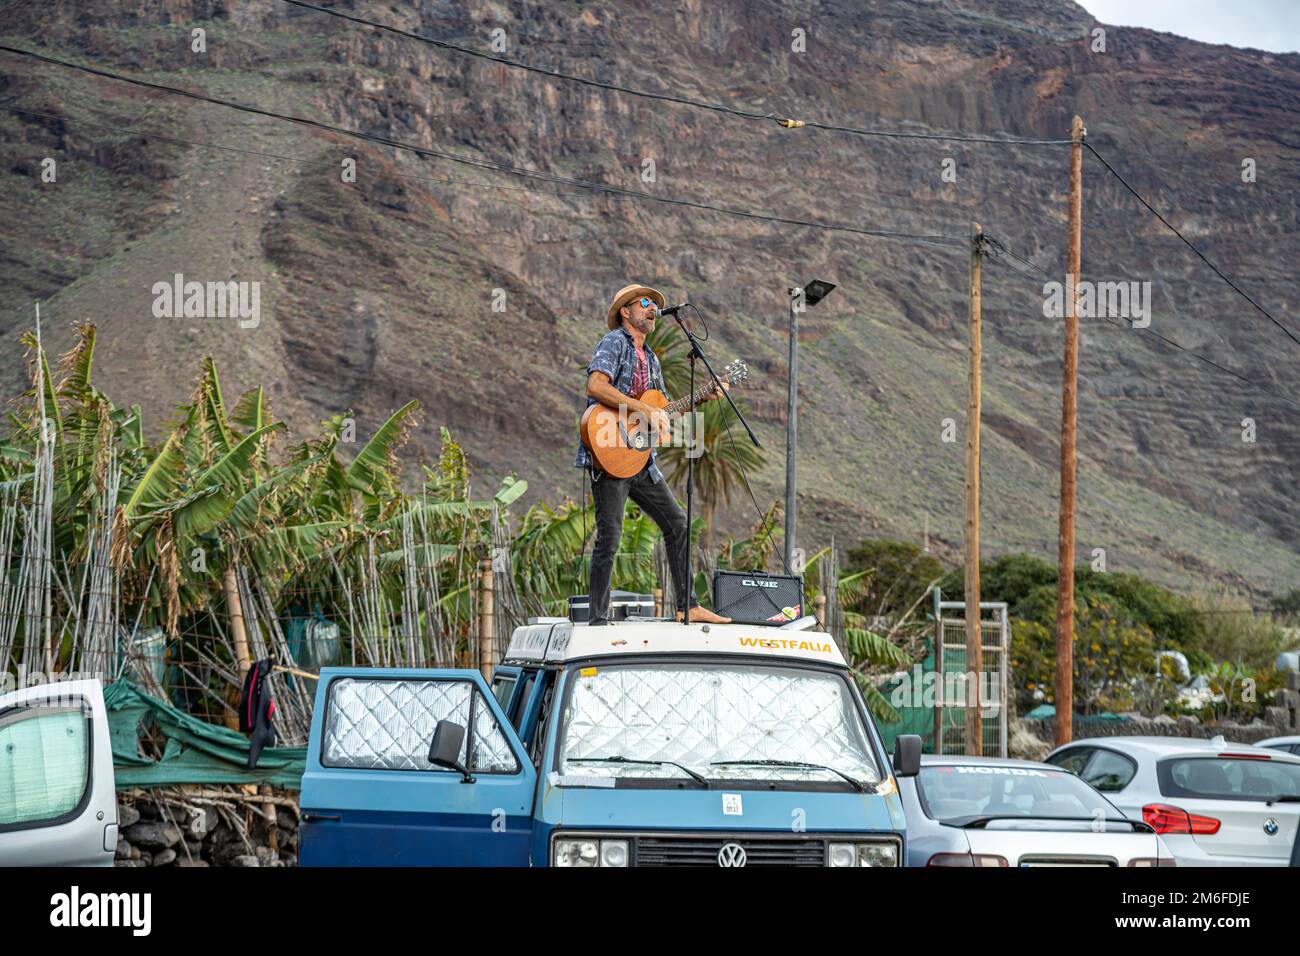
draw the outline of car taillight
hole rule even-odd
[[[1166,804],[1150,804],[1143,807],[1142,812],[1143,820],[1155,830],[1157,834],[1181,834],[1208,835],[1217,833],[1221,825],[1221,821],[1215,818],[1189,813],[1181,808]]]
[[[1009,866],[1007,859],[1001,856],[986,854],[956,853],[939,853],[930,857],[926,865],[933,867],[1005,867]]]

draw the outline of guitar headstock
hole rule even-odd
[[[742,383],[747,380],[749,372],[746,364],[743,360],[737,359],[732,362],[724,369],[723,378],[729,385],[734,385]]]

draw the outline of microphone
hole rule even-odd
[[[689,303],[680,303],[660,310],[656,305],[654,311],[656,316],[661,318],[675,315],[683,309],[689,306]]]

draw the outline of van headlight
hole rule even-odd
[[[629,863],[629,845],[627,840],[601,840],[589,838],[571,839],[558,838],[553,843],[553,865],[557,867],[627,867]]]
[[[899,866],[897,845],[891,843],[830,843],[828,849],[828,867],[895,867]]]

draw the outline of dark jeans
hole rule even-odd
[[[596,537],[590,575],[590,622],[594,624],[608,622],[611,578],[614,560],[620,542],[625,502],[629,496],[659,527],[664,534],[666,551],[673,579],[677,611],[686,611],[686,596],[690,591],[685,580],[688,539],[685,514],[668,488],[666,479],[656,482],[651,480],[648,463],[636,476],[620,479],[597,470],[592,473],[592,490],[596,516]],[[692,595],[691,606],[697,604]]]

